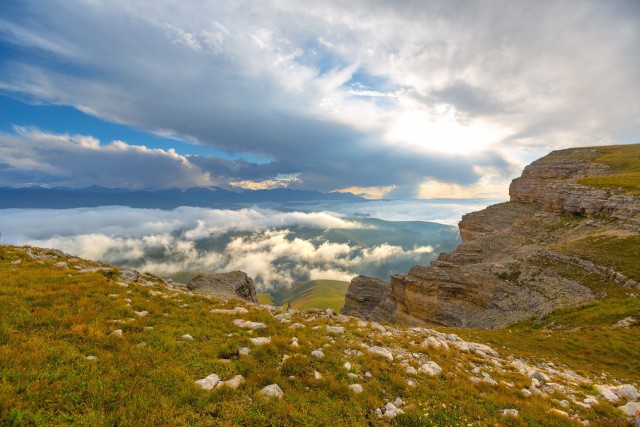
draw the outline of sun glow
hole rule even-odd
[[[436,151],[454,154],[464,154],[483,151],[502,140],[508,133],[508,131],[480,119],[466,122],[461,120],[453,107],[446,105],[441,105],[432,112],[422,109],[408,109],[396,116],[387,134],[388,140],[395,144],[399,144],[406,148],[423,152],[427,151],[431,152]]]

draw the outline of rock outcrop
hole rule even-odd
[[[601,266],[564,252],[561,248],[582,237],[590,236],[596,228],[599,232],[637,234],[640,230],[640,197],[629,195],[616,191],[580,185],[581,178],[608,174],[609,166],[594,162],[596,149],[573,149],[553,152],[526,167],[521,177],[514,179],[510,187],[511,201],[491,206],[481,211],[464,215],[459,225],[462,242],[454,252],[441,254],[430,266],[415,266],[406,275],[393,275],[389,284],[380,280],[359,276],[351,282],[342,312],[362,318],[419,325],[436,325],[481,328],[498,328],[534,316],[541,316],[558,308],[586,302],[597,297],[591,288],[566,271],[576,269],[611,275],[611,266]],[[593,219],[571,222],[569,216]]]
[[[201,274],[186,283],[186,287],[192,291],[222,299],[242,299],[250,302],[257,303],[256,290],[252,279],[246,273],[239,271],[235,271],[227,273],[219,273],[215,274],[211,273]]]

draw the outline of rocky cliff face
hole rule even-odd
[[[514,180],[510,188],[511,201],[491,206],[481,211],[465,215],[459,224],[462,243],[454,252],[441,254],[430,266],[415,266],[407,274],[392,276],[390,283],[361,276],[353,280],[349,288],[343,312],[364,318],[420,325],[437,325],[482,328],[498,328],[534,316],[541,316],[561,307],[583,303],[599,297],[580,274],[567,273],[577,271],[625,282],[628,278],[608,266],[598,265],[562,250],[574,242],[598,232],[604,235],[637,235],[640,228],[640,197],[625,195],[615,191],[579,185],[579,178],[609,174],[609,166],[594,161],[596,149],[573,149],[554,152],[526,167],[521,177]]]

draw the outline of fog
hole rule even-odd
[[[262,290],[290,284],[295,281],[319,279],[349,280],[359,273],[388,278],[389,274],[403,272],[412,265],[427,263],[436,256],[436,248],[454,244],[458,235],[455,229],[445,226],[434,226],[433,239],[398,240],[398,234],[391,229],[383,229],[364,218],[350,217],[336,212],[286,212],[255,207],[233,210],[182,207],[172,210],[140,209],[125,207],[102,207],[57,210],[41,209],[0,209],[0,228],[3,243],[55,248],[80,257],[126,266],[166,276],[189,271],[206,271],[219,272],[241,270],[253,277],[258,288]]]

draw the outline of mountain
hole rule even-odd
[[[217,187],[181,189],[151,190],[135,190],[94,186],[82,189],[30,187],[22,188],[0,187],[0,208],[44,208],[57,209],[106,206],[125,206],[139,208],[173,209],[180,206],[209,207],[227,207],[248,204],[259,204],[319,201],[333,201],[342,202],[365,201],[361,197],[346,193],[325,193],[310,191],[287,189],[233,191]]]
[[[521,177],[513,180],[510,189],[511,200],[464,216],[459,224],[462,242],[454,252],[441,254],[430,266],[414,266],[406,275],[393,275],[389,284],[360,277],[350,285],[343,313],[366,318],[422,325],[436,325],[479,328],[499,328],[534,317],[539,318],[562,308],[580,305],[584,307],[595,306],[612,316],[629,307],[637,307],[640,276],[640,145],[581,148],[555,151],[526,167]]]
[[[546,329],[543,336],[517,325],[483,336],[483,331],[447,328],[432,329],[375,323],[316,310],[301,311],[255,305],[243,300],[224,300],[202,295],[152,275],[73,257],[56,250],[2,245],[0,253],[0,425],[180,425],[437,426],[624,426],[639,404],[635,382],[640,381],[640,345],[636,322],[621,319],[625,326],[609,326],[605,341],[588,329],[573,333],[572,346],[558,350],[556,329]],[[580,344],[588,340],[590,352],[583,361]],[[627,313],[619,311],[614,319],[619,319]]]

